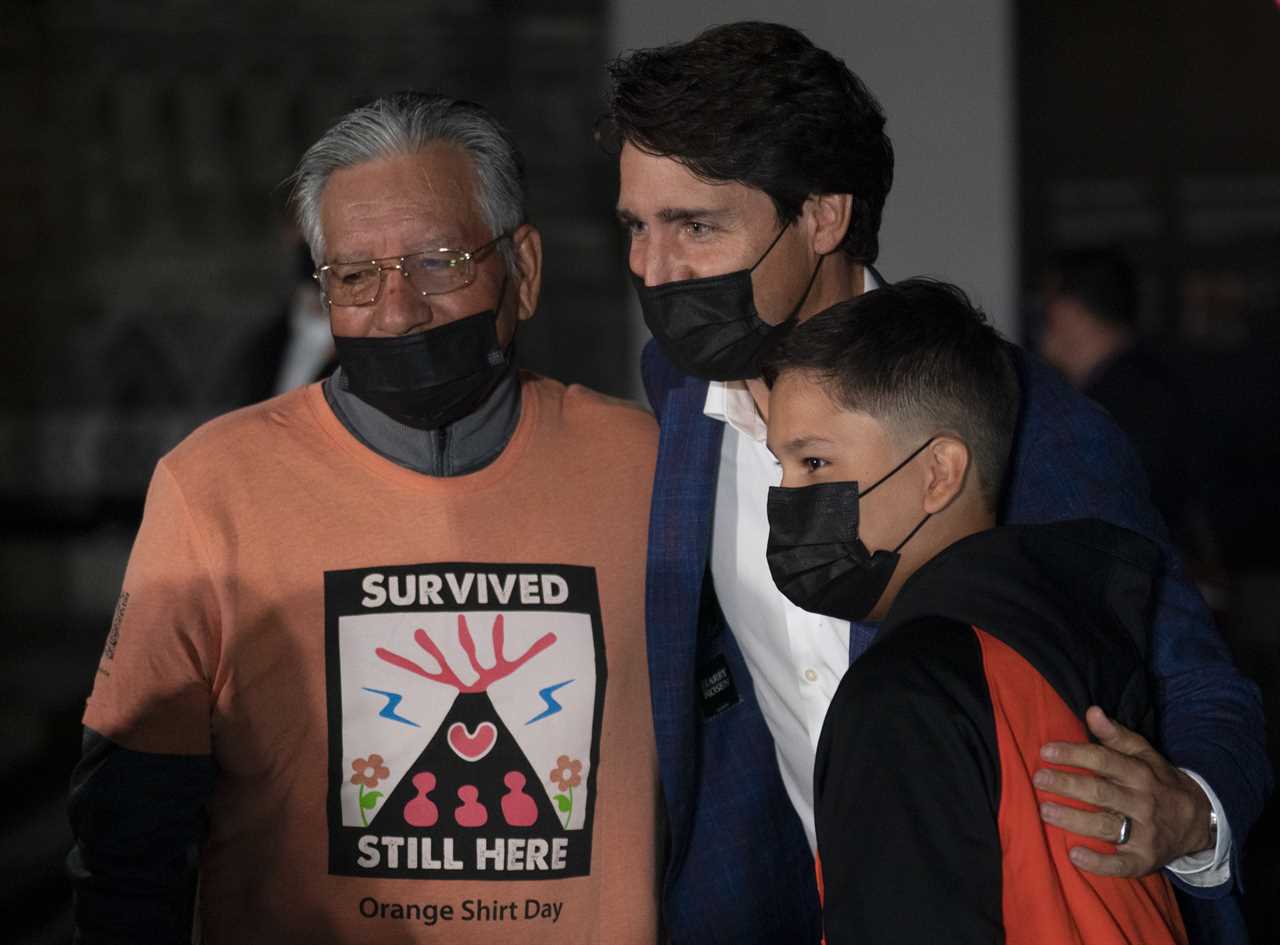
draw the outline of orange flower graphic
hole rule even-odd
[[[366,758],[358,758],[351,763],[354,773],[351,778],[352,783],[371,789],[377,787],[381,780],[388,778],[390,774],[389,768],[384,765],[384,760],[380,754],[372,753]]]
[[[566,755],[561,755],[557,760],[556,768],[549,774],[549,780],[557,785],[561,791],[567,791],[581,784],[582,761],[570,758]]]

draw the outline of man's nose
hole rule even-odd
[[[661,285],[672,280],[673,265],[669,249],[664,240],[654,235],[647,235],[642,239],[632,239],[629,257],[629,264],[633,273],[640,277],[646,287]]]
[[[384,274],[385,285],[377,302],[374,323],[376,328],[388,335],[402,335],[427,328],[434,319],[429,296],[423,296],[409,281],[401,269],[387,269]]]

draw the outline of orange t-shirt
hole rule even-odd
[[[201,863],[199,922],[206,942],[642,943],[657,940],[657,772],[643,631],[645,546],[657,429],[646,412],[579,388],[524,374],[521,418],[507,447],[491,465],[466,475],[438,479],[405,469],[366,448],[334,417],[318,384],[220,418],[202,427],[159,463],[84,723],[129,750],[214,757],[218,769]]]

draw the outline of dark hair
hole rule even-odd
[[[1133,270],[1124,256],[1115,249],[1087,249],[1067,252],[1058,255],[1051,264],[1049,285],[1052,294],[1074,298],[1100,320],[1120,326],[1132,327],[1136,324],[1137,310],[1137,292]]]
[[[771,381],[788,370],[810,372],[838,406],[870,415],[890,428],[892,435],[913,444],[941,431],[952,432],[968,444],[982,495],[990,510],[995,511],[1012,446],[1019,408],[1019,386],[1007,344],[958,287],[931,279],[917,278],[879,288],[835,305],[794,327],[770,360],[765,377]]]
[[[856,261],[868,264],[876,260],[881,212],[892,181],[893,155],[880,103],[840,59],[813,45],[801,32],[783,25],[759,22],[742,22],[710,28],[686,43],[633,51],[608,66],[613,85],[608,111],[597,130],[650,154],[672,157],[706,180],[739,182],[769,194],[783,223],[795,221],[811,194],[850,193],[853,199],[853,218],[841,248]]]

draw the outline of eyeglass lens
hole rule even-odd
[[[323,291],[331,304],[364,306],[376,303],[388,270],[397,270],[403,273],[415,290],[424,295],[443,294],[469,286],[475,278],[475,262],[502,240],[511,237],[511,232],[504,232],[471,252],[442,249],[425,251],[401,257],[395,264],[384,265],[377,262],[359,263],[336,263],[323,267],[318,274]]]
[[[441,294],[465,287],[472,279],[472,263],[465,253],[452,251],[428,251],[405,257],[394,264],[378,266],[367,263],[333,264],[322,272],[322,282],[325,293],[335,305],[367,305],[375,302],[381,290],[384,273],[400,270],[416,291],[426,294]]]

